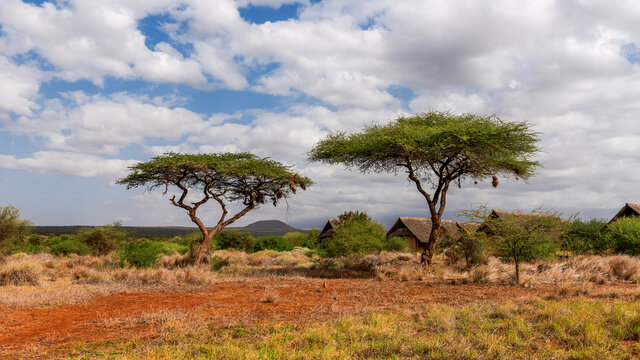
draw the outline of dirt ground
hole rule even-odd
[[[418,307],[433,303],[462,304],[474,302],[491,302],[528,297],[544,297],[554,292],[555,288],[548,286],[539,286],[532,288],[522,288],[509,286],[472,284],[454,285],[439,283],[384,281],[372,279],[302,279],[278,280],[253,279],[215,283],[209,291],[177,293],[155,292],[137,292],[95,297],[82,304],[29,308],[0,308],[0,354],[2,358],[17,358],[31,347],[55,347],[106,340],[153,338],[159,331],[159,322],[149,321],[153,314],[180,311],[198,314],[199,319],[221,327],[247,325],[266,321],[285,322],[303,322],[332,318],[342,315],[374,310]]]

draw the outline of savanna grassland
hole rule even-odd
[[[521,265],[520,284],[514,284],[513,265],[490,256],[485,264],[468,269],[462,261],[453,264],[440,254],[431,270],[425,270],[414,255],[399,251],[384,251],[376,255],[322,258],[301,247],[288,251],[261,250],[251,253],[231,249],[213,251],[204,265],[194,266],[187,261],[189,254],[162,255],[153,266],[137,268],[123,263],[115,251],[102,256],[88,255],[15,254],[3,257],[0,266],[0,354],[5,358],[56,358],[173,359],[180,358],[261,359],[464,358],[468,359],[533,358],[564,359],[623,359],[637,357],[640,352],[640,287],[640,259],[625,255],[599,256],[577,256],[570,259],[538,261]]]

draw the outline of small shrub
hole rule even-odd
[[[382,246],[382,250],[391,251],[408,251],[409,249],[409,245],[407,241],[403,238],[401,237],[391,237],[386,239],[386,241],[384,241]]]
[[[93,255],[105,255],[117,248],[118,244],[126,240],[127,234],[117,222],[112,225],[92,228],[85,228],[78,230],[76,237],[90,248]]]
[[[589,253],[600,254],[607,250],[610,246],[605,239],[602,238],[600,232],[602,228],[606,225],[606,221],[603,219],[591,219],[588,221],[577,219],[574,220],[570,229],[566,236],[564,236],[561,242],[560,249],[575,254],[587,254]]]
[[[333,237],[325,239],[320,245],[321,250],[324,255],[329,257],[344,256],[357,253],[363,255],[380,252],[386,240],[386,232],[380,224],[374,221],[365,213],[357,212],[348,212],[339,216],[341,222],[335,232]]]
[[[222,269],[224,267],[229,265],[229,261],[228,258],[224,258],[220,256],[215,255],[210,257],[210,266],[212,271],[218,271]]]
[[[617,255],[619,256],[614,256],[609,259],[609,264],[611,271],[611,273],[619,279],[624,280],[630,280],[639,273],[640,267],[640,263],[635,259],[628,256],[622,255]]]
[[[4,207],[0,207],[0,253],[7,252],[7,247],[8,243],[16,239],[20,239],[29,234],[32,225],[31,221],[22,219],[20,217],[20,210],[10,205]]]
[[[620,218],[607,226],[606,230],[602,233],[603,242],[614,248],[615,252],[634,256],[640,254],[640,216],[638,217],[626,217]]]
[[[43,269],[42,265],[37,261],[25,259],[19,259],[17,260],[11,260],[6,262],[0,269],[0,286],[13,285],[39,285],[41,274],[42,276]]]
[[[255,239],[250,233],[243,232],[236,230],[226,230],[222,231],[214,236],[212,244],[215,244],[216,249],[234,249],[239,250],[246,251],[250,249]]]
[[[136,267],[151,267],[156,263],[161,255],[171,255],[180,252],[186,253],[187,249],[185,246],[173,243],[148,240],[140,243],[130,243],[122,245],[122,248],[119,255],[119,258],[122,266],[125,262]]]
[[[72,235],[63,235],[57,238],[59,239],[50,247],[50,252],[55,255],[68,255],[73,254],[82,255],[87,254],[91,251],[88,247]]]

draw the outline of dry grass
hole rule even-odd
[[[308,249],[300,248],[290,252],[262,251],[253,254],[232,250],[220,250],[212,253],[206,265],[198,266],[189,265],[189,256],[175,255],[162,257],[154,268],[141,269],[122,267],[114,256],[82,256],[54,257],[49,254],[26,255],[18,254],[4,257],[0,263],[0,306],[31,306],[82,302],[92,296],[143,289],[156,289],[164,291],[200,290],[209,288],[217,281],[251,277],[266,278],[282,278],[305,277],[310,278],[369,277],[384,281],[436,281],[456,284],[465,283],[514,284],[514,266],[489,256],[487,264],[467,269],[462,264],[444,265],[445,259],[442,255],[436,256],[434,266],[430,269],[425,269],[414,255],[400,252],[383,252],[378,255],[356,256],[328,259],[307,256]],[[578,256],[567,260],[527,263],[521,264],[520,286],[534,286],[538,284],[550,284],[558,286],[557,297],[561,298],[590,292],[589,284],[640,284],[640,258],[623,255],[609,256]],[[613,294],[626,297],[631,295]]]

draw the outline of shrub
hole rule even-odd
[[[105,255],[117,248],[118,244],[126,240],[127,234],[118,222],[116,222],[110,225],[92,228],[85,228],[78,230],[76,234],[77,238],[89,247],[93,255]]]
[[[43,269],[41,264],[35,260],[19,259],[20,260],[9,261],[0,268],[0,286],[13,285],[39,285],[40,277],[42,275]]]
[[[307,234],[304,234],[300,232],[288,232],[290,233],[286,233],[283,237],[286,242],[290,244],[291,244],[292,249],[294,247],[300,247],[304,246],[306,241],[307,241]]]
[[[229,265],[230,264],[228,258],[224,258],[220,256],[214,255],[215,256],[211,256],[210,261],[211,270],[214,271],[218,271],[224,267]]]
[[[71,235],[62,235],[57,237],[56,238],[54,244],[50,248],[50,252],[55,255],[66,255],[73,254],[82,255],[87,254],[91,251],[87,246],[78,240],[75,236]]]
[[[485,250],[485,234],[476,232],[472,233],[468,232],[463,229],[460,233],[460,236],[456,243],[455,247],[457,251],[465,260],[467,267],[486,263]]]
[[[294,246],[290,243],[282,236],[274,236],[270,235],[268,236],[262,236],[255,239],[251,248],[251,252],[257,252],[263,250],[273,250],[281,252],[286,251],[291,251]]]
[[[392,237],[390,238],[386,238],[382,245],[382,250],[393,251],[408,251],[409,249],[409,245],[407,241],[403,238],[401,237]]]
[[[216,249],[234,249],[239,250],[246,251],[251,248],[254,240],[255,240],[253,236],[249,233],[236,230],[226,230],[219,233],[214,236],[212,244],[215,243]]]
[[[610,247],[600,235],[601,229],[606,225],[606,221],[602,219],[591,219],[588,221],[577,219],[573,221],[571,228],[567,234],[562,240],[560,247],[563,250],[571,252],[573,254],[589,254],[587,253],[599,254],[604,252]]]
[[[6,252],[8,243],[14,239],[23,237],[29,234],[32,223],[28,220],[24,220],[20,218],[19,209],[9,205],[4,207],[0,207],[0,252]]]
[[[332,238],[327,238],[320,244],[320,248],[323,254],[330,257],[345,256],[352,254],[360,254],[364,255],[379,252],[383,247],[384,242],[386,242],[386,233],[383,227],[378,223],[374,221],[364,213],[358,212],[348,212],[339,217],[341,221]]]
[[[640,254],[640,217],[624,217],[618,219],[607,226],[601,235],[603,239],[602,242],[610,246],[618,253],[623,253],[629,255],[636,255]]]
[[[171,255],[179,252],[184,253],[188,251],[188,250],[185,246],[173,243],[147,240],[139,243],[129,243],[121,245],[121,250],[118,257],[119,257],[121,265],[128,264],[137,267],[151,267],[156,263],[161,255]]]

